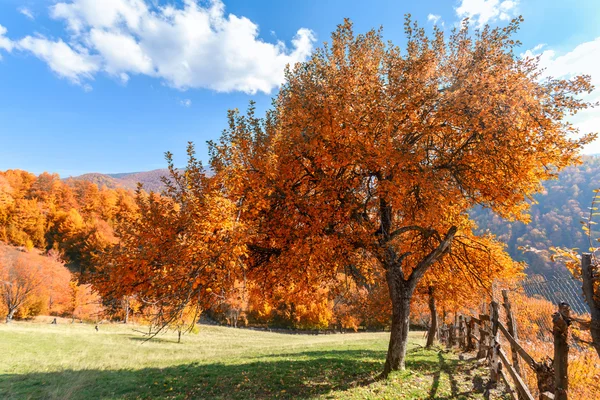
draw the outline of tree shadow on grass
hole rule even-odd
[[[295,353],[287,355],[273,355],[271,360],[267,359],[257,361],[253,358],[249,363],[229,364],[220,363],[204,364],[195,363],[161,368],[147,368],[136,370],[66,370],[58,372],[0,375],[0,399],[107,399],[112,398],[149,399],[252,399],[283,398],[304,399],[329,393],[334,390],[346,390],[360,385],[382,369],[382,362],[373,360],[383,360],[386,352],[353,350],[349,351],[328,351]]]

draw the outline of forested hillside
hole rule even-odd
[[[61,253],[68,266],[74,271],[79,271],[92,264],[95,253],[115,241],[113,230],[116,223],[135,208],[133,197],[134,192],[125,188],[110,189],[105,186],[99,187],[90,181],[69,179],[63,182],[57,174],[43,173],[37,176],[28,172],[19,170],[0,171],[0,241],[13,245],[48,250],[53,248]]]
[[[589,247],[588,238],[581,228],[580,220],[584,213],[588,213],[594,190],[600,187],[600,156],[585,156],[581,165],[569,167],[561,172],[558,179],[544,183],[545,191],[535,196],[536,204],[531,205],[531,223],[526,225],[520,222],[508,222],[488,210],[476,209],[471,214],[479,226],[480,231],[488,230],[495,234],[508,245],[508,251],[513,258],[520,261],[526,261],[529,266],[526,272],[530,274],[541,274],[549,277],[568,273],[562,265],[551,261],[548,249],[553,246],[557,247],[578,248],[585,252]]]

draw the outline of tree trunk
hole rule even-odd
[[[15,312],[16,314],[17,309],[15,308],[11,309],[10,309],[6,317],[6,322],[7,324],[10,323],[13,319]]]
[[[389,346],[386,361],[382,375],[384,378],[388,376],[390,372],[405,369],[405,360],[409,327],[410,301],[415,287],[411,288],[408,283],[403,280],[401,276],[398,268],[391,268],[387,270],[387,278],[391,301],[392,301],[392,321]]]
[[[429,306],[431,317],[431,322],[427,339],[426,348],[430,348],[433,346],[436,333],[438,328],[437,313],[434,295],[434,287],[430,285],[428,290],[429,296]]]
[[[128,324],[130,311],[130,304],[129,297],[127,296],[124,302],[125,310],[124,324]]]

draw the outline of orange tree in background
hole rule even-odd
[[[0,244],[0,307],[6,315],[6,322],[11,322],[15,318],[23,319],[37,316],[42,313],[50,313],[54,315],[62,315],[67,312],[69,305],[69,283],[72,277],[70,272],[53,254],[46,256],[39,254],[36,250],[26,251]]]
[[[174,168],[169,155],[170,180],[164,179],[167,188],[163,197],[154,193],[146,194],[140,188],[136,194],[137,212],[130,214],[116,229],[117,243],[111,246],[99,257],[96,272],[90,276],[96,290],[103,298],[120,300],[126,296],[135,296],[151,314],[150,334],[170,327],[182,332],[182,323],[192,329],[196,319],[192,314],[201,312],[222,289],[234,283],[244,255],[244,247],[237,244],[243,241],[237,236],[244,233],[243,226],[236,218],[236,205],[221,195],[220,187],[207,177],[200,163],[194,158],[194,148],[188,147],[189,162],[185,171],[181,172]]]
[[[405,51],[383,41],[380,30],[356,36],[348,20],[333,33],[331,43],[316,51],[310,60],[287,69],[286,80],[264,121],[255,117],[253,106],[246,117],[231,111],[229,129],[225,131],[220,142],[211,145],[211,164],[229,202],[237,206],[241,221],[247,223],[248,277],[259,282],[284,282],[287,287],[318,287],[342,270],[356,251],[374,260],[384,271],[392,308],[391,337],[383,375],[404,367],[411,299],[418,284],[434,263],[453,251],[455,237],[467,226],[465,214],[475,204],[490,208],[504,217],[526,220],[527,200],[541,188],[540,181],[554,177],[556,171],[576,161],[579,149],[594,138],[590,135],[570,140],[576,130],[564,118],[590,105],[576,96],[592,89],[589,77],[541,81],[537,60],[518,58],[513,51],[516,43],[511,37],[518,28],[519,20],[502,29],[483,28],[471,34],[466,23],[447,38],[437,29],[431,39],[408,18],[405,25],[407,43]],[[368,278],[375,275],[366,268],[359,273]]]

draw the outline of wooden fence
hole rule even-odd
[[[503,289],[502,293],[504,310],[506,315],[506,325],[501,322],[499,316],[499,303],[493,300],[489,305],[489,313],[483,313],[477,316],[456,316],[454,324],[443,326],[439,333],[440,341],[444,343],[449,347],[458,346],[464,351],[477,351],[477,359],[486,359],[490,370],[490,382],[494,384],[500,380],[504,382],[512,398],[516,400],[535,400],[523,377],[523,368],[528,367],[535,373],[540,399],[546,399],[567,400],[568,382],[567,378],[569,345],[567,341],[569,328],[571,323],[570,308],[567,303],[560,303],[557,312],[552,315],[553,324],[554,356],[553,360],[537,361],[524,350],[518,339],[516,322],[513,316],[511,304],[507,291]],[[510,356],[500,347],[501,340],[505,340],[510,346]]]

